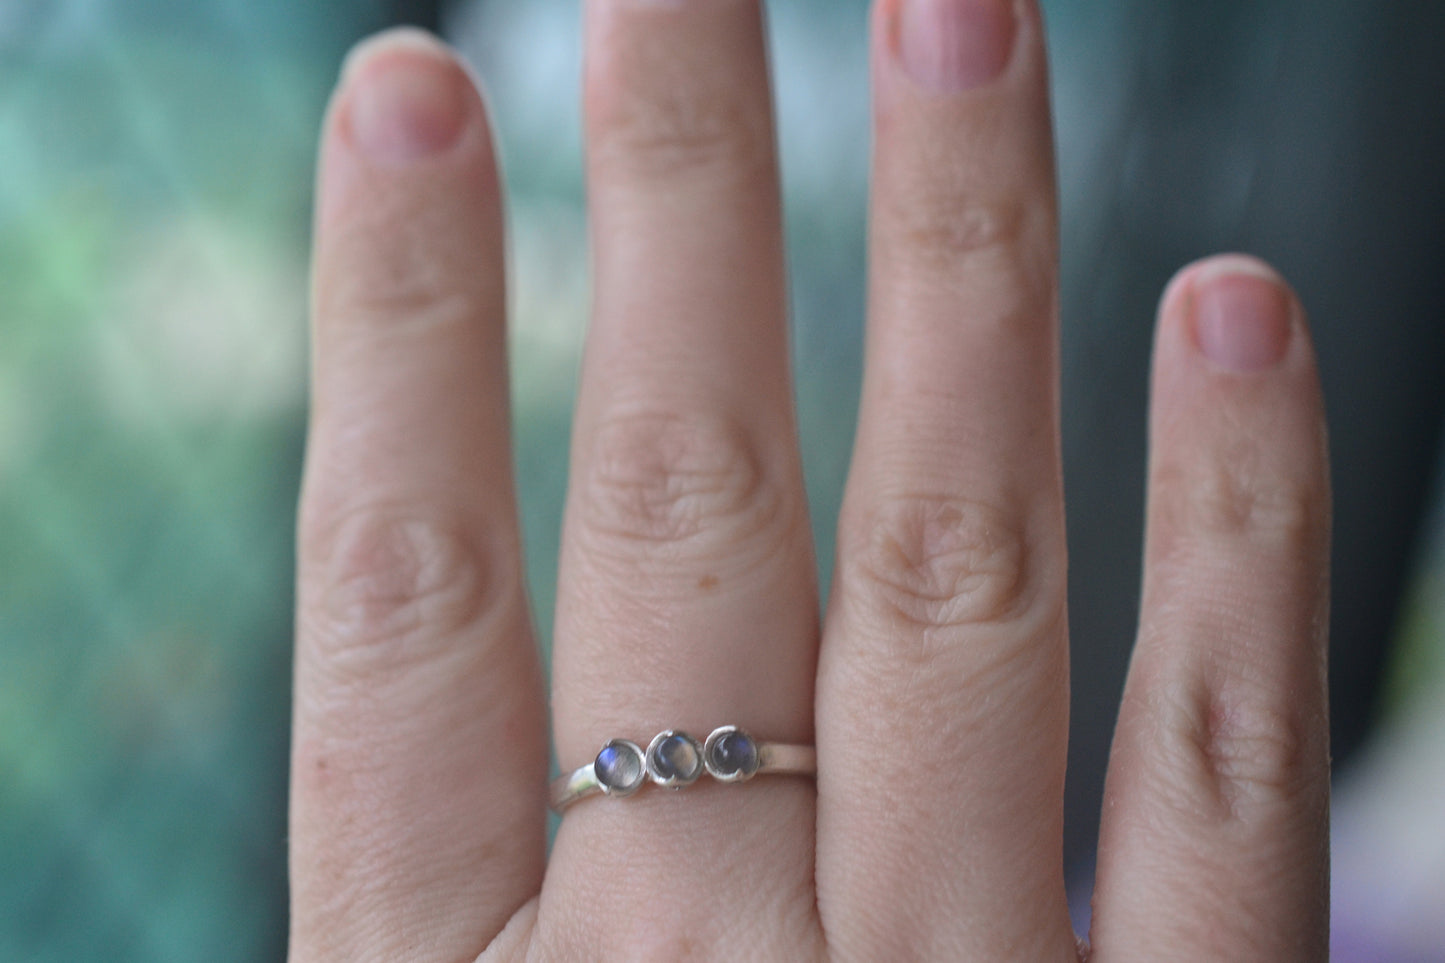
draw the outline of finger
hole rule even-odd
[[[315,258],[313,412],[301,513],[298,637],[291,809],[293,960],[473,959],[539,885],[544,856],[545,723],[522,580],[509,453],[500,190],[482,104],[464,71],[439,44],[416,32],[398,32],[363,45],[349,60],[324,133]]]
[[[1329,499],[1322,409],[1312,352],[1299,305],[1275,272],[1253,259],[1226,256],[1188,268],[1172,285],[1163,303],[1155,353],[1146,570],[1140,631],[1114,742],[1103,819],[1093,938],[1098,961],[1177,959],[1252,961],[1327,959],[1329,765],[1325,666]]]
[[[1074,951],[1062,884],[1061,831],[1067,712],[1064,544],[1057,413],[1055,200],[1043,30],[1035,4],[1010,0],[884,0],[875,16],[876,133],[870,319],[860,425],[839,530],[839,564],[826,625],[819,684],[819,892],[825,930],[844,959],[1071,959]]]
[[[589,176],[596,282],[594,309],[576,417],[553,665],[555,735],[559,761],[567,769],[589,762],[611,737],[645,742],[663,729],[680,728],[699,738],[724,723],[741,725],[763,740],[810,743],[817,623],[815,576],[791,403],[777,169],[761,7],[757,0],[659,3],[648,0],[594,0],[588,3],[587,85]],[[645,791],[627,800],[587,799],[568,811],[556,840],[541,911],[546,929],[550,895],[564,893],[551,906],[589,928],[566,930],[554,952],[578,959],[606,930],[628,948],[681,936],[761,959],[790,958],[812,918],[812,785],[801,779],[763,779],[740,787],[703,782],[679,794]],[[688,955],[665,941],[657,958]],[[786,937],[759,920],[785,920]]]

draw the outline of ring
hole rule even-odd
[[[816,752],[813,746],[760,742],[740,727],[728,725],[715,729],[702,743],[680,730],[665,730],[653,738],[645,751],[639,744],[626,739],[612,739],[604,745],[593,761],[554,781],[551,788],[552,808],[560,813],[575,802],[594,795],[629,797],[649,781],[661,787],[676,789],[695,783],[704,773],[723,783],[745,782],[759,775],[816,775]]]

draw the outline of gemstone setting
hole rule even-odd
[[[704,771],[703,751],[698,742],[686,733],[675,730],[666,730],[655,737],[649,745],[646,755],[647,773],[657,785],[665,787],[681,787],[695,782]]]
[[[724,782],[738,782],[747,780],[758,772],[761,762],[758,743],[744,730],[735,726],[724,726],[713,731],[706,740],[703,753],[705,766],[713,777]]]
[[[603,792],[610,795],[627,796],[638,790],[644,784],[647,774],[644,753],[640,746],[628,740],[615,739],[608,742],[597,755],[593,767],[596,779]]]

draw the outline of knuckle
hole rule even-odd
[[[748,540],[780,523],[786,501],[744,428],[725,417],[702,414],[617,415],[601,424],[592,442],[587,471],[580,483],[581,519],[588,539],[607,554],[634,559],[662,546],[704,554]]]
[[[904,182],[890,205],[891,220],[909,259],[925,269],[956,266],[959,262],[982,258],[998,258],[1007,263],[1019,262],[1030,227],[1029,209],[1021,200],[985,196],[973,187],[961,184],[938,183],[937,178],[920,178],[915,182]]]
[[[899,623],[914,628],[929,629],[1014,621],[1025,613],[1036,595],[1030,574],[1029,550],[1016,514],[982,502],[958,497],[891,496],[872,506],[852,532],[842,554],[844,571],[867,604]]]
[[[379,267],[378,272],[356,272],[351,278],[332,283],[329,297],[321,304],[324,315],[345,325],[373,331],[430,329],[465,323],[475,316],[473,300],[447,285],[446,279],[431,276],[432,271],[424,269],[420,276],[405,272],[395,265]]]
[[[474,321],[482,306],[501,297],[501,279],[495,272],[476,269],[476,249],[463,245],[464,252],[438,244],[437,238],[448,235],[447,225],[436,223],[436,213],[417,215],[414,210],[394,217],[377,217],[340,234],[333,242],[336,250],[318,266],[316,309],[319,321],[364,330],[422,329]]]
[[[953,261],[978,253],[1012,246],[1021,234],[1022,215],[1018,205],[985,202],[966,195],[946,193],[932,202],[907,203],[899,213],[910,250],[920,251],[938,258]]]
[[[1278,697],[1242,681],[1216,689],[1206,686],[1171,694],[1159,709],[1164,737],[1159,743],[1169,758],[1161,776],[1170,782],[1178,809],[1230,820],[1243,818],[1257,806],[1294,802],[1321,785],[1321,774],[1325,772],[1324,723],[1281,703]]]
[[[597,161],[643,180],[692,177],[733,179],[770,172],[773,162],[773,137],[770,116],[737,90],[700,85],[681,79],[673,83],[650,83],[640,90],[628,90],[625,95],[597,99],[606,105],[597,110],[593,152]]]
[[[511,604],[520,584],[518,573],[495,540],[460,518],[433,512],[370,506],[345,514],[321,535],[309,540],[313,546],[306,566],[307,584],[316,588],[307,612],[313,640],[334,663],[401,663],[451,648],[446,640],[487,620],[490,614]]]
[[[416,331],[464,325],[476,317],[473,302],[465,296],[415,281],[403,281],[393,284],[375,279],[368,284],[360,285],[349,296],[342,315],[345,320],[373,331],[398,330]]]
[[[1324,530],[1327,500],[1323,493],[1260,467],[1259,458],[1236,452],[1233,456],[1213,460],[1207,467],[1168,472],[1162,480],[1163,485],[1180,489],[1187,530],[1204,535],[1245,536],[1280,542],[1288,546],[1303,548],[1313,544]]]

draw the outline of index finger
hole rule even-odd
[[[315,252],[313,411],[301,512],[290,840],[293,960],[473,959],[539,885],[543,866],[546,759],[543,701],[523,587],[511,475],[504,324],[501,195],[482,103],[461,66],[435,40],[408,31],[365,44],[349,61],[323,137]]]

